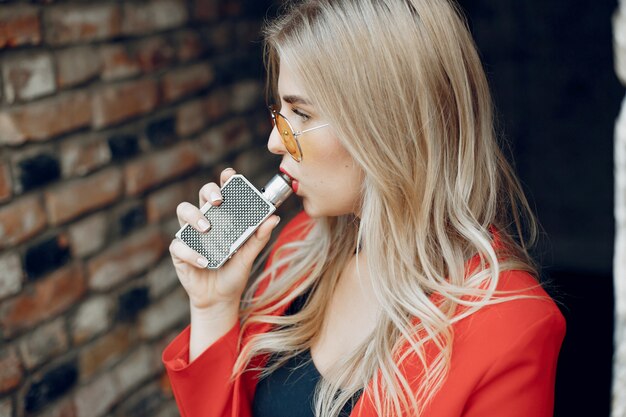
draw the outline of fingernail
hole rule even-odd
[[[210,195],[212,202],[222,201],[223,199],[221,194],[217,192],[212,192]]]
[[[281,219],[280,217],[277,217],[277,219],[275,223],[275,226],[273,227],[275,227],[280,223]]]
[[[201,230],[203,231],[207,231],[211,226],[209,222],[204,219],[199,219],[197,223]]]
[[[196,261],[201,267],[206,268],[208,265],[208,261],[207,259],[203,257],[198,257]]]

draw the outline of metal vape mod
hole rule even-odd
[[[261,191],[257,190],[243,175],[235,174],[225,182],[221,190],[223,201],[219,206],[213,206],[209,201],[200,209],[211,225],[209,232],[201,233],[186,223],[175,236],[208,260],[208,269],[216,269],[222,266],[257,229],[263,221],[271,215],[285,200],[292,193],[291,180],[287,175],[280,173],[274,176]]]

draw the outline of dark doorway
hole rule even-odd
[[[613,209],[613,132],[624,90],[614,74],[611,17],[617,7],[615,2],[555,1],[474,0],[461,1],[485,65],[496,103],[500,133],[510,146],[517,170],[544,229],[542,240],[535,253],[544,267],[543,278],[553,284],[548,289],[559,302],[567,321],[567,332],[560,358],[557,380],[555,416],[560,417],[585,415],[606,416],[610,414],[613,321],[612,263],[614,232]]]

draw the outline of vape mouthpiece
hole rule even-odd
[[[293,192],[291,185],[291,178],[285,174],[281,173],[278,173],[270,180],[262,190],[263,196],[276,207],[279,207]]]

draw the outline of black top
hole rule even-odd
[[[257,386],[252,406],[252,416],[257,417],[314,417],[313,403],[315,388],[322,376],[316,368],[309,351],[309,349],[291,358],[268,376],[260,380]],[[309,293],[305,293],[294,300],[287,310],[285,315],[296,314],[304,305]],[[361,394],[359,390],[352,399],[345,404],[339,416],[348,417]]]

